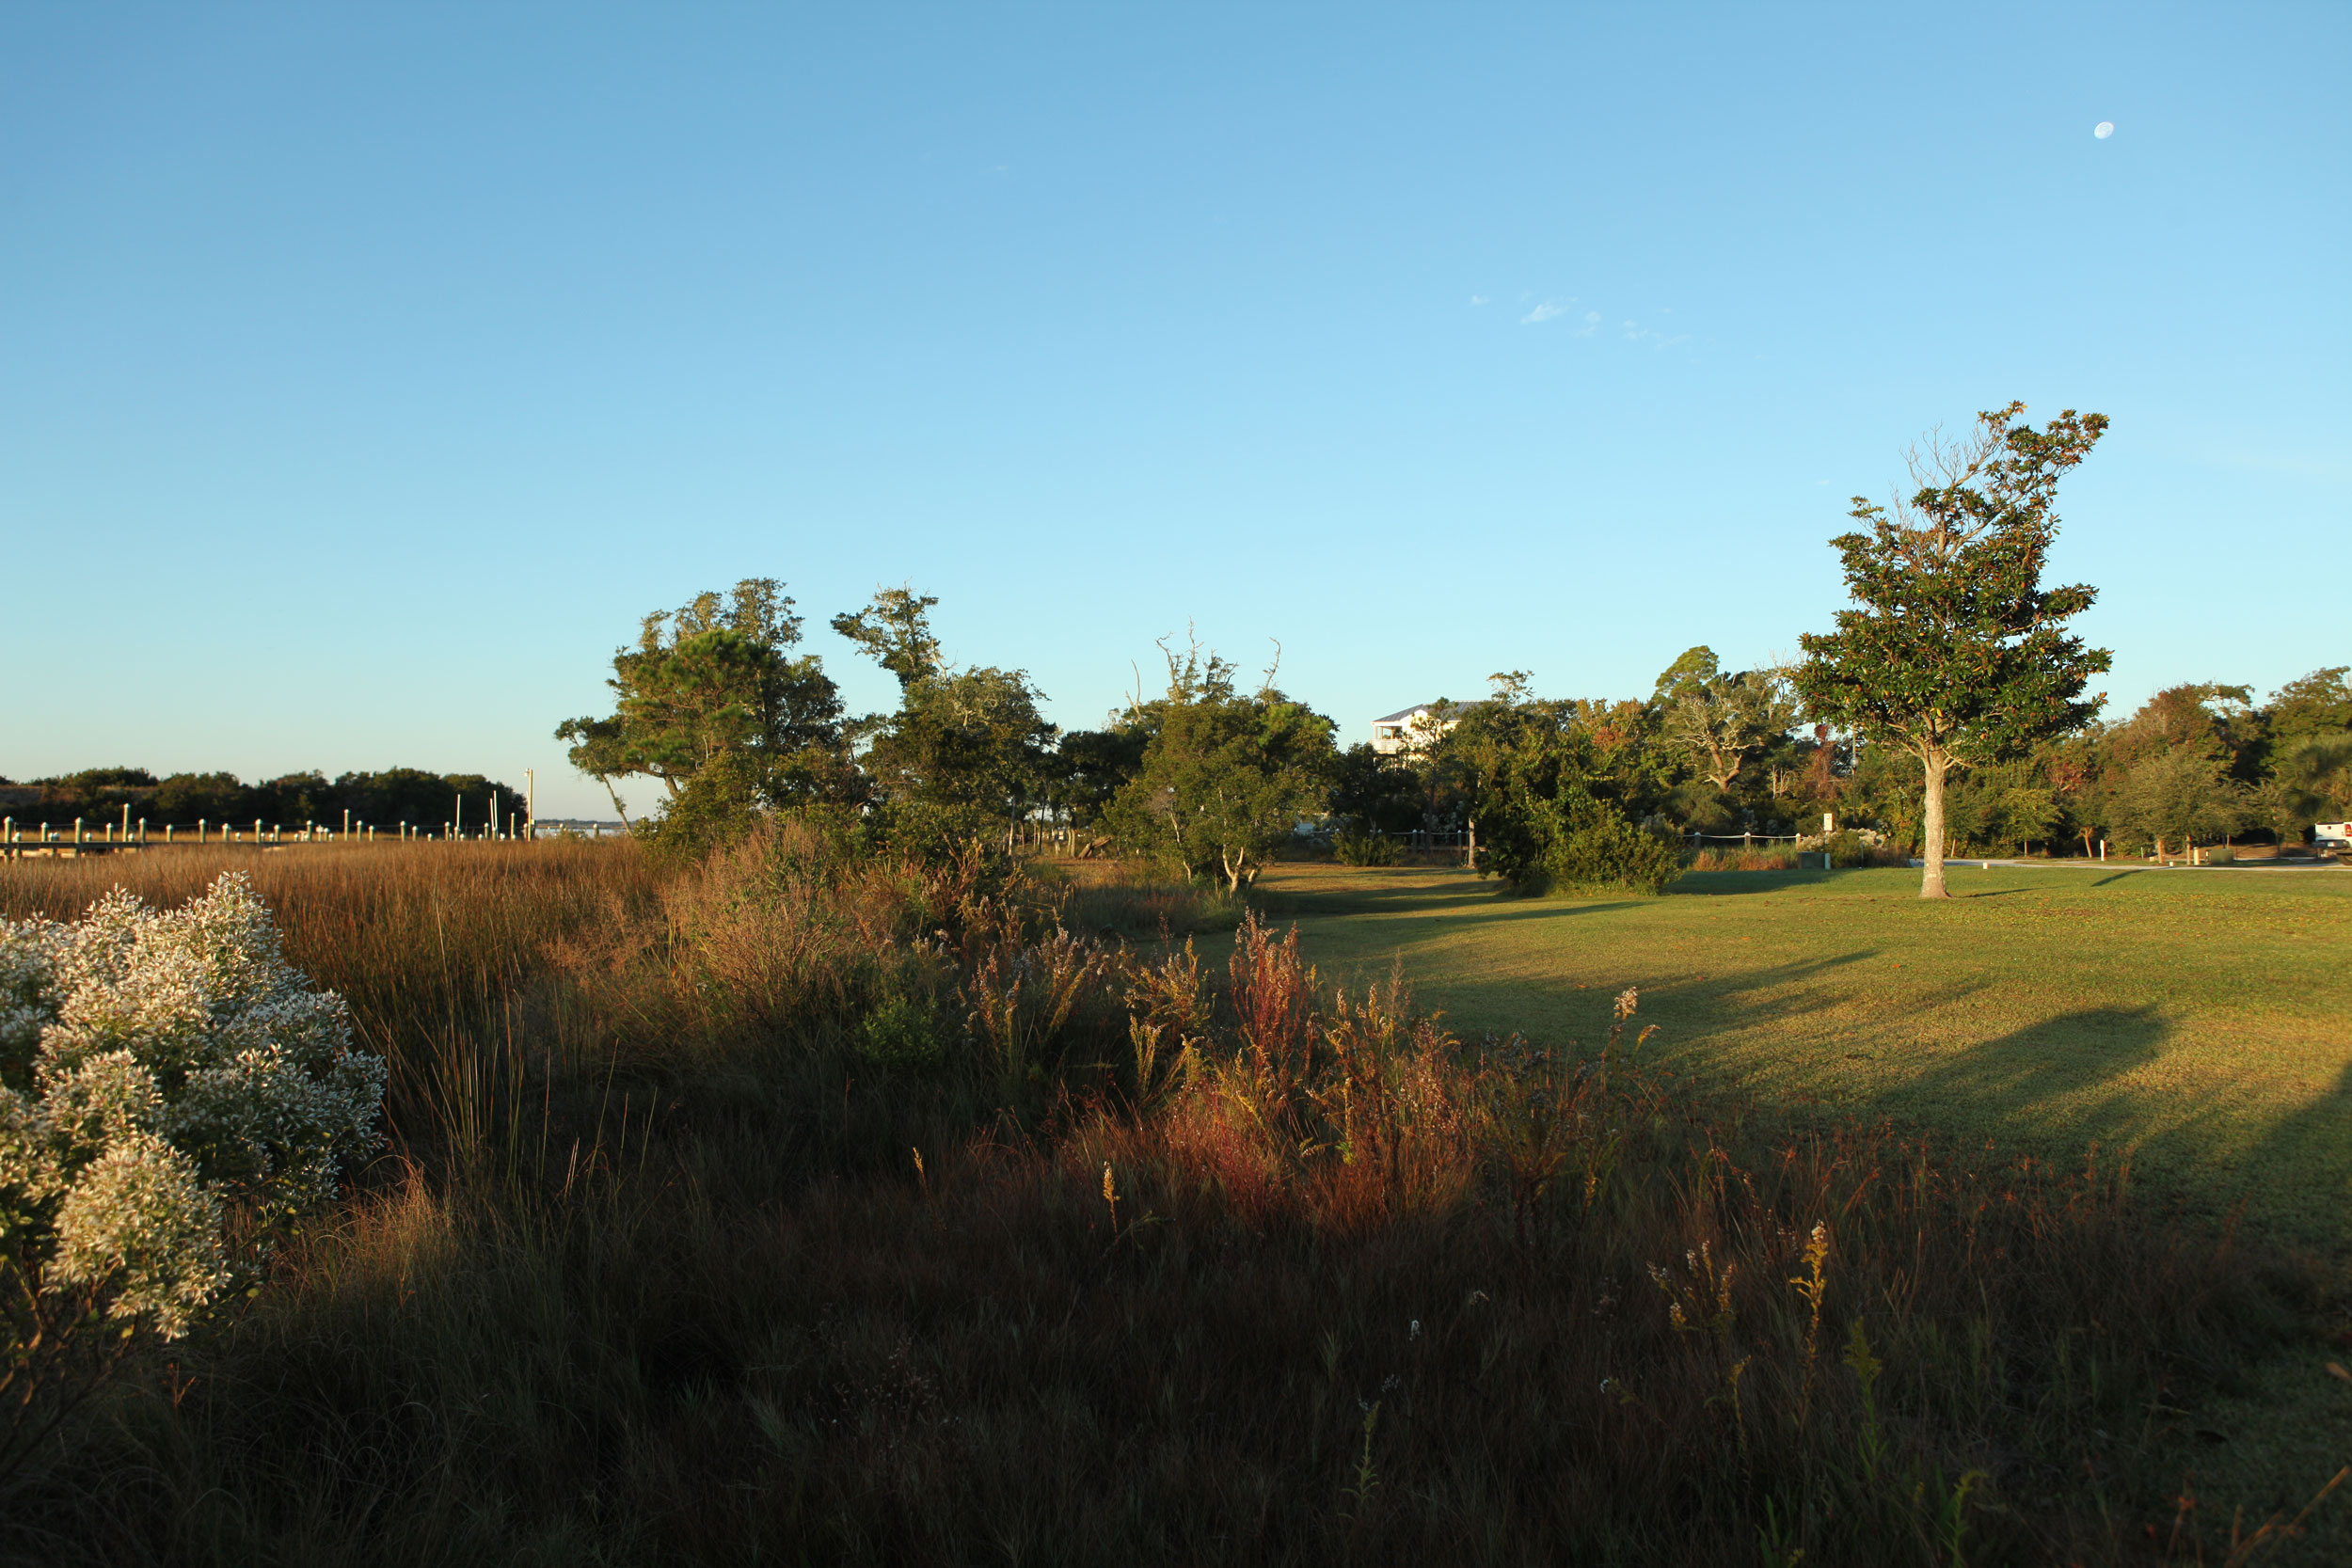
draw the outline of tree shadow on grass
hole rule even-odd
[[[1665,891],[1664,896],[1745,896],[1829,882],[1845,874],[1838,871],[1788,869],[1747,871],[1688,871]]]
[[[2104,1084],[2157,1059],[2174,1027],[2151,1006],[2135,1007],[2109,1006],[2082,1009],[2042,1021],[1963,1051],[1931,1068],[1904,1086],[1901,1097],[1936,1106],[1938,1118],[1994,1128],[2026,1108]],[[2121,1127],[2103,1132],[2093,1128],[2086,1135],[2109,1136],[2128,1131]]]
[[[2248,1153],[2235,1185],[2261,1218],[2279,1221],[2298,1239],[2339,1257],[2352,1254],[2352,1067],[2345,1068],[2331,1089],[2275,1123]]]
[[[1635,898],[1522,897],[1514,895],[1499,881],[1454,876],[1441,882],[1354,880],[1339,886],[1286,886],[1265,889],[1253,895],[1253,901],[1269,918],[1304,920],[1367,914],[1382,915],[1419,914],[1479,921],[1564,918],[1637,907],[1652,900]]]
[[[1457,875],[1434,882],[1418,878],[1388,879],[1375,871],[1336,884],[1267,886],[1253,893],[1253,899],[1266,914],[1282,918],[1309,918],[1365,913],[1388,913],[1449,910],[1496,895],[1497,883]]]
[[[1508,1001],[1499,1008],[1488,1005],[1493,993],[1486,980],[1471,975],[1416,986],[1419,997],[1442,1006],[1453,1018],[1475,1017],[1473,1031],[1518,1032],[1545,1046],[1596,1048],[1608,1030],[1613,999],[1625,986],[1638,987],[1641,1000],[1635,1026],[1660,1025],[1664,1033],[1657,1051],[1680,1056],[1690,1047],[1704,1054],[1708,1037],[1753,1022],[1761,1009],[1786,1021],[1839,1005],[1838,994],[1822,992],[1807,983],[1881,955],[1869,947],[1713,976],[1664,976],[1633,969],[1607,979],[1530,986],[1515,984],[1502,989]],[[1372,970],[1372,955],[1357,960],[1359,974]]]
[[[1826,990],[1809,984],[1882,956],[1882,950],[1871,946],[1714,975],[1699,975],[1645,982],[1642,994],[1644,1022],[1657,1022],[1667,1030],[1669,1050],[1690,1045],[1704,1051],[1709,1036],[1751,1026],[1762,1016],[1783,1025],[1844,1005],[1845,995],[1834,988]]]

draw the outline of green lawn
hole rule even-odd
[[[1663,1026],[1653,1050],[1714,1082],[1787,1104],[1876,1114],[2077,1161],[2090,1144],[2134,1148],[2141,1182],[2214,1212],[2244,1198],[2249,1222],[2278,1237],[2340,1250],[2352,1235],[2352,871],[1954,869],[1951,902],[1920,903],[1915,870],[1691,875],[1661,899],[1515,900],[1462,872],[1279,866],[1265,884],[1327,974],[1384,973],[1398,956],[1422,1004],[1440,1007],[1466,1038],[1489,1030],[1597,1045],[1613,991],[1639,986],[1642,1022]]]

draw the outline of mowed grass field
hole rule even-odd
[[[2107,1160],[2130,1149],[2141,1193],[2217,1215],[2242,1203],[2245,1220],[2281,1243],[2352,1252],[2352,871],[1953,869],[1949,903],[1921,903],[1916,871],[1693,873],[1658,899],[1520,900],[1465,872],[1286,864],[1265,882],[1327,974],[1384,974],[1398,958],[1420,998],[1467,1038],[1518,1031],[1544,1043],[1598,1046],[1614,991],[1641,988],[1640,1022],[1661,1026],[1649,1050],[1706,1083],[1809,1114],[1877,1115],[2079,1163],[2095,1141]]]

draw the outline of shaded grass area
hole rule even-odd
[[[1635,983],[1669,1060],[1723,1086],[1844,1115],[1891,1115],[1973,1144],[1987,1139],[2070,1159],[2090,1143],[2132,1150],[2139,1180],[2211,1216],[2243,1204],[2247,1221],[2292,1241],[2335,1250],[2352,1238],[2352,873],[1955,870],[1949,904],[1917,901],[1915,870],[1692,874],[1657,900],[1509,900],[1470,875],[1286,865],[1267,884],[1328,967],[1381,974],[1401,958],[1422,996],[1465,1036],[1518,1031],[1546,1041],[1584,1036],[1593,993]]]
[[[1652,1005],[1613,1020],[1612,983],[1565,993],[1551,1021],[1584,1051],[1460,1049],[1395,987],[1312,973],[1336,911],[1301,941],[1245,926],[1229,963],[1067,929],[1071,890],[843,855],[814,836],[784,834],[698,868],[658,869],[618,845],[535,860],[496,847],[270,867],[294,955],[352,990],[362,1026],[395,1057],[394,1150],[217,1325],[142,1356],[136,1376],[0,1513],[0,1544],[23,1560],[76,1562],[1231,1561],[2092,1562],[2221,1559],[2227,1518],[2172,1528],[2180,1446],[2217,1401],[2263,1408],[2262,1356],[2306,1340],[2325,1282],[2262,1248],[2151,1220],[2114,1172],[1947,1148],[1865,1124],[1798,1132],[1742,1112],[1671,1065],[1628,1065]],[[1217,914],[1176,891],[1093,884],[1095,932]],[[0,880],[0,901],[56,908],[89,890],[49,872]],[[1357,904],[1395,914],[1406,885],[1370,883]]]

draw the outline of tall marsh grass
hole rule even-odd
[[[0,1512],[0,1542],[21,1558],[58,1562],[1389,1562],[1965,1563],[2142,1560],[2194,1402],[2299,1322],[2301,1277],[2222,1236],[2169,1227],[2133,1205],[2126,1168],[2095,1160],[2066,1171],[1864,1126],[1794,1136],[1712,1105],[1644,1059],[1637,996],[1582,1025],[1600,1048],[1454,1039],[1398,978],[1360,990],[1324,984],[1293,930],[1186,937],[1173,911],[1216,915],[1185,891],[876,860],[791,827],[669,872],[618,845],[274,856],[255,869],[297,963],[347,993],[405,1077],[395,1151],[240,1311],[144,1362]],[[218,868],[160,858],[0,869],[0,910],[69,912],[125,871],[158,901]]]

